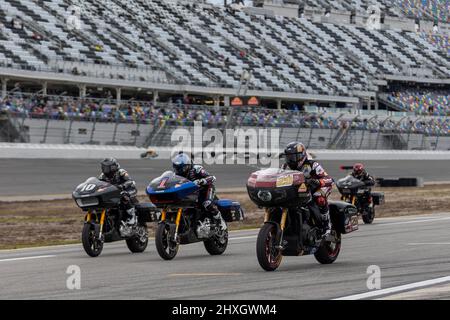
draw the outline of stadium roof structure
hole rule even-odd
[[[4,24],[0,40],[0,76],[5,84],[5,79],[92,86],[144,89],[155,91],[227,96],[232,97],[241,93],[260,98],[291,100],[305,100],[356,103],[362,98],[372,97],[388,81],[411,81],[446,84],[450,78],[450,64],[448,51],[432,44],[420,34],[412,31],[413,24],[405,18],[400,26],[390,25],[374,30],[366,28],[363,15],[355,24],[345,23],[338,16],[325,17],[315,14],[305,18],[266,15],[270,10],[258,8],[246,8],[232,13],[220,6],[163,0],[142,1],[111,0],[105,1],[94,0],[89,2],[70,0],[41,1],[5,0],[0,3],[0,22]],[[80,23],[68,26],[67,20],[76,20]]]

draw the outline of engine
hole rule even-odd
[[[211,227],[211,223],[209,218],[205,218],[203,221],[199,220],[196,232],[197,230],[197,236],[199,239],[208,238],[210,237]]]

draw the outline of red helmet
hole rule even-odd
[[[353,166],[353,173],[358,176],[362,174],[364,171],[364,165],[361,163],[355,163]]]

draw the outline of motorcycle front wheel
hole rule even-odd
[[[178,251],[179,245],[178,241],[176,239],[172,239],[173,235],[171,233],[171,229],[169,223],[159,223],[155,235],[155,243],[157,251],[161,258],[165,260],[172,260],[176,255]]]
[[[95,234],[95,227],[93,224],[89,223],[85,223],[82,230],[82,241],[83,247],[85,251],[88,255],[92,257],[96,257],[100,255],[103,249],[103,242],[102,240],[97,238]]]
[[[276,237],[277,233],[277,226],[270,223],[265,223],[261,228],[258,235],[256,246],[256,252],[258,261],[260,265],[264,270],[269,271],[273,271],[277,269],[281,263],[282,259],[282,255],[280,250],[276,246],[278,245]]]
[[[372,207],[367,214],[363,215],[362,214],[362,219],[365,224],[370,224],[374,221],[375,215],[375,207]]]

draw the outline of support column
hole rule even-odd
[[[153,105],[156,105],[159,99],[159,92],[157,91],[153,91]]]
[[[2,87],[2,99],[4,99],[6,97],[7,93],[7,84],[8,80],[7,78],[3,78],[1,79]]]
[[[79,85],[79,94],[80,98],[85,98],[86,94],[86,85]]]
[[[214,96],[213,98],[214,102],[214,106],[217,107],[220,105],[220,96]]]
[[[224,96],[224,105],[225,107],[229,107],[230,105],[230,96]]]
[[[116,102],[118,106],[121,104],[121,88],[116,88]]]
[[[282,100],[281,99],[277,99],[276,101],[277,105],[277,109],[280,110],[281,110],[282,102]]]
[[[46,81],[42,83],[42,94],[43,96],[47,96],[47,92],[48,84]]]

